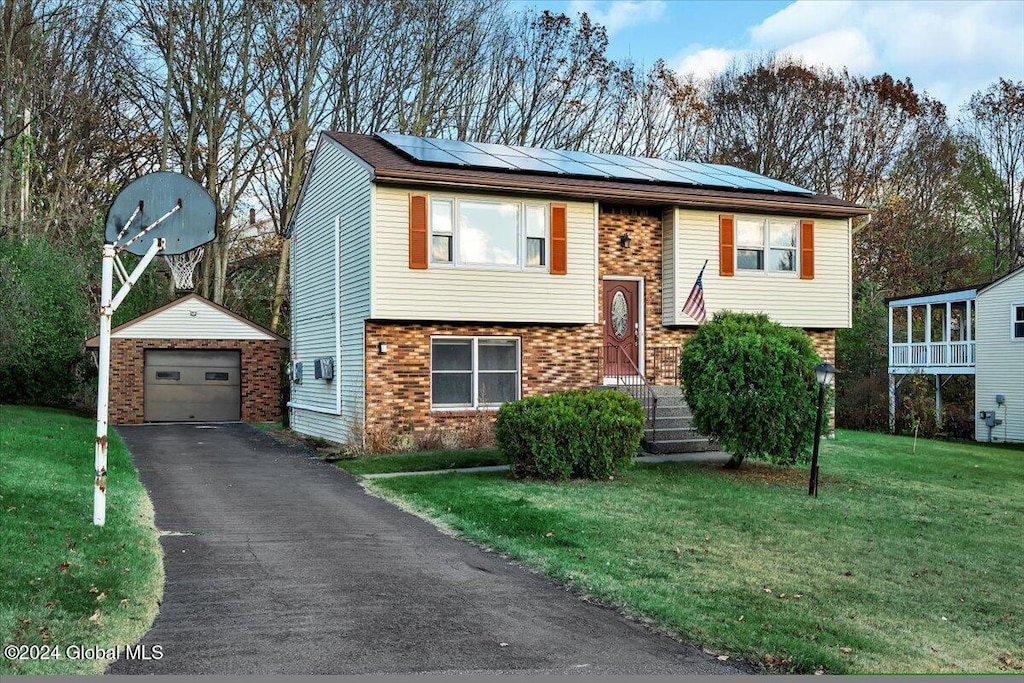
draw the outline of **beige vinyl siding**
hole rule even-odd
[[[112,334],[112,338],[170,339],[231,339],[264,340],[275,339],[272,335],[251,326],[198,299],[192,298],[181,300],[163,311],[127,326]]]
[[[409,195],[422,193],[432,197],[470,199],[489,201],[502,200],[535,203],[558,202],[551,198],[485,195],[459,192],[425,192],[415,189],[377,185],[376,190],[373,260],[372,317],[376,319],[459,321],[566,323],[592,323],[596,321],[595,302],[596,257],[595,234],[595,203],[567,202],[567,275],[555,275],[535,270],[430,265],[427,270],[411,270],[408,264],[409,226]]]
[[[297,432],[342,443],[361,434],[364,418],[365,387],[363,343],[364,322],[369,312],[369,258],[372,187],[369,168],[337,144],[322,136],[294,224],[291,253],[292,362],[303,362],[303,380],[291,386],[291,426]],[[319,357],[335,358],[335,378],[331,381],[314,378],[314,360]],[[336,408],[340,391],[340,415],[332,414]],[[341,287],[335,287],[336,269]],[[336,346],[340,335],[340,355]]]
[[[662,214],[662,259],[663,301],[662,324],[666,325],[675,324],[676,299],[676,280],[675,265],[676,261],[675,248],[675,228],[676,210],[667,208]],[[683,293],[684,298],[679,300],[681,307],[688,293]]]
[[[976,353],[976,411],[996,411],[998,419],[1004,420],[1004,424],[994,427],[992,435],[994,441],[1024,442],[1024,341],[1011,339],[1011,305],[1024,303],[1024,269],[988,288],[984,289],[977,295],[975,307]],[[979,418],[976,422],[976,438],[980,441],[988,441],[988,427]],[[996,394],[1005,395],[1005,406],[997,406],[995,399]]]
[[[706,259],[708,264],[703,277],[704,297],[709,317],[719,310],[767,313],[772,320],[787,326],[826,329],[850,327],[852,310],[850,226],[848,220],[815,218],[815,278],[806,280],[799,279],[799,264],[795,274],[736,270],[734,277],[719,276],[719,212],[676,209],[673,225],[665,224],[665,245],[671,241],[673,256],[665,256],[666,268],[671,260],[674,300],[666,293],[663,320],[665,324],[693,324],[674,302],[684,302]],[[768,216],[798,220],[807,216]],[[732,214],[741,219],[745,214]],[[670,276],[666,272],[666,288]]]

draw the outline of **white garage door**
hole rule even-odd
[[[236,421],[240,419],[241,407],[240,378],[240,352],[228,350],[146,350],[145,355],[144,405],[144,420],[148,422],[179,422]]]

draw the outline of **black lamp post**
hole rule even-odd
[[[825,362],[815,366],[816,379],[819,386],[816,422],[809,487],[809,495],[817,496],[819,476],[818,459],[823,417],[823,407],[826,388],[838,372],[837,368],[829,363]]]

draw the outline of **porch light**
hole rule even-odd
[[[623,233],[620,237],[619,241],[622,248],[628,248],[631,241],[631,236],[627,233]]]
[[[840,371],[828,362],[824,362],[815,366],[814,370],[819,388],[818,395],[816,421],[809,487],[808,494],[817,497],[819,477],[818,459],[823,417],[823,407],[826,387],[831,384],[835,375]]]
[[[378,353],[382,355],[387,353],[388,347],[387,342],[379,342],[377,346],[378,348]]]

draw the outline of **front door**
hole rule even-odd
[[[610,377],[637,375],[640,363],[639,345],[640,339],[639,281],[604,280],[604,342],[605,376]]]

